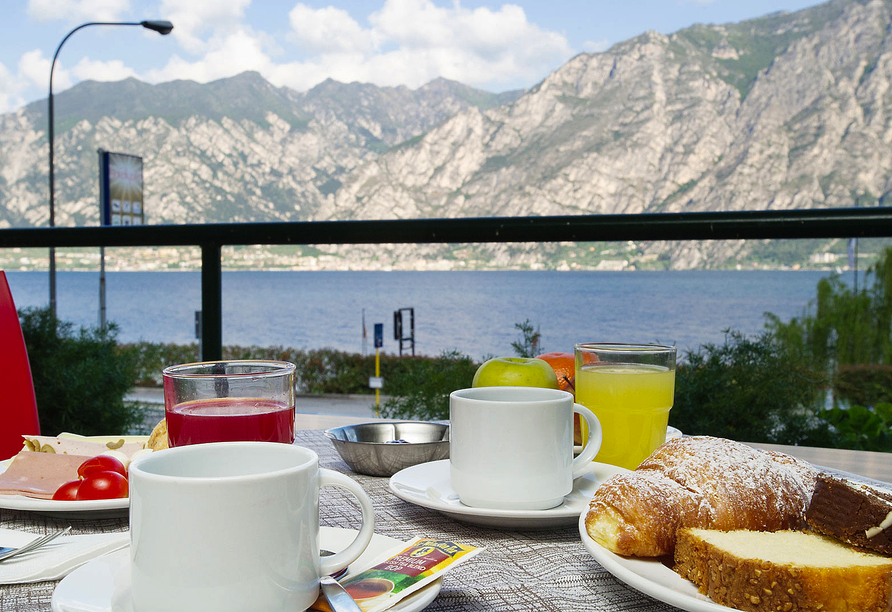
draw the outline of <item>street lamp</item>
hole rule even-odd
[[[61,49],[65,42],[77,31],[88,26],[99,25],[124,26],[140,26],[157,32],[164,36],[172,32],[173,26],[171,22],[162,20],[149,20],[138,22],[91,22],[85,23],[73,29],[62,39],[55,52],[51,65],[49,84],[48,109],[49,175],[49,227],[55,227],[54,169],[54,115],[53,92],[53,75],[55,63]],[[56,316],[55,247],[51,246],[49,252],[49,298],[51,315]]]

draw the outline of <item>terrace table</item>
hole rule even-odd
[[[541,531],[517,531],[479,527],[459,522],[434,511],[402,501],[389,491],[387,478],[353,474],[321,432],[326,428],[365,421],[370,419],[325,415],[297,415],[297,443],[313,449],[319,454],[321,466],[345,473],[358,481],[371,497],[376,513],[376,533],[404,540],[418,535],[441,538],[487,548],[484,552],[446,575],[439,595],[426,611],[472,611],[527,612],[531,610],[571,612],[578,610],[663,612],[677,609],[644,595],[613,578],[585,551],[575,526]],[[892,483],[892,454],[755,444],[759,447],[786,452],[824,467],[850,472]],[[0,526],[39,533],[72,525],[72,534],[123,531],[127,529],[127,517],[101,520],[66,521],[34,514],[0,509]],[[49,611],[55,581],[27,585],[0,586],[0,612]],[[321,497],[320,517],[322,525],[356,529],[358,513],[352,498],[336,489],[326,488]]]

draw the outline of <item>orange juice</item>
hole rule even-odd
[[[592,410],[600,421],[603,431],[603,442],[595,461],[616,465],[633,470],[665,440],[669,414],[674,398],[675,371],[667,367],[641,364],[611,363],[597,363],[577,368],[575,381],[576,401]]]

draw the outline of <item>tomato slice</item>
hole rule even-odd
[[[52,496],[52,500],[63,501],[75,501],[77,498],[77,494],[82,480],[73,480],[75,481],[70,481],[60,486]]]
[[[103,472],[95,472],[83,479],[77,491],[76,500],[91,500],[125,498],[129,496],[129,484],[127,479],[118,472],[110,471]]]
[[[100,472],[116,472],[125,477],[128,475],[125,467],[121,461],[114,457],[107,455],[100,455],[91,458],[82,463],[78,469],[78,476],[83,479]]]

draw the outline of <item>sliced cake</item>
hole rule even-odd
[[[892,559],[856,550],[834,539],[819,534],[794,531],[763,532],[751,531],[734,531],[726,532],[693,528],[678,530],[675,554],[675,572],[698,585],[698,590],[719,604],[745,611],[822,612],[889,612],[892,601]]]
[[[858,547],[887,555],[892,555],[892,492],[884,492],[866,485],[836,478],[827,474],[820,474],[806,516],[807,523],[818,532],[835,537]]]

